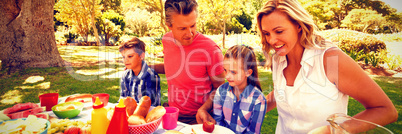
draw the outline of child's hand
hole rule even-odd
[[[203,124],[204,121],[208,121],[213,123],[216,124],[216,122],[213,118],[206,110],[200,109],[197,111],[196,118],[198,124]]]

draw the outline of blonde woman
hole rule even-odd
[[[267,112],[277,107],[279,117],[276,129],[276,133],[329,133],[331,128],[326,120],[329,115],[336,113],[342,113],[347,114],[347,108],[349,96],[360,102],[366,109],[352,117],[373,122],[381,125],[385,125],[396,121],[398,114],[392,102],[379,86],[363,71],[357,63],[339,49],[317,34],[317,29],[311,17],[308,13],[300,4],[297,0],[269,0],[257,15],[257,24],[264,50],[268,52],[274,49],[275,53],[272,57],[272,63],[274,90],[267,95]],[[365,130],[366,126],[349,123],[344,126],[353,133]]]

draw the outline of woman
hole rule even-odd
[[[276,129],[276,133],[329,133],[331,128],[326,120],[329,115],[336,113],[342,113],[347,114],[348,97],[350,96],[360,102],[366,109],[353,117],[376,123],[380,125],[385,125],[396,121],[398,114],[392,102],[377,84],[347,55],[317,34],[317,29],[312,19],[308,13],[300,4],[297,0],[269,0],[257,15],[257,24],[264,50],[268,53],[272,50],[275,50],[272,60],[274,90],[267,95],[267,112],[277,107],[279,117]],[[350,123],[345,125],[346,129],[352,132],[356,132],[360,130],[364,131],[365,126]]]

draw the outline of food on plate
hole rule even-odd
[[[72,104],[64,106],[59,106],[55,108],[55,111],[66,111],[74,109],[76,109],[76,107]]]
[[[114,108],[109,108],[111,109],[108,109],[107,116],[107,118],[110,122],[114,113]]]
[[[3,113],[7,115],[9,118],[14,119],[22,118],[26,118],[30,115],[35,115],[44,111],[45,109],[44,107],[40,107],[38,104],[27,102],[29,103],[19,103],[15,105],[4,110]]]
[[[158,106],[154,108],[153,108],[147,115],[145,119],[145,121],[148,122],[146,123],[151,122],[158,119],[163,116],[166,112],[166,109],[162,106]]]
[[[6,114],[0,113],[0,120],[5,121],[6,120],[10,120],[10,119]]]
[[[128,119],[128,124],[131,125],[139,125],[147,123],[146,122],[143,116],[139,115],[136,115],[135,114],[131,115]]]
[[[3,112],[4,114],[8,114],[15,113],[19,111],[23,111],[29,109],[40,107],[39,105],[34,103],[29,102],[27,103],[19,103],[11,107],[4,110]]]
[[[126,97],[124,100],[124,104],[126,107],[126,111],[129,117],[130,116],[134,113],[134,112],[137,106],[137,103],[135,99],[131,97]]]
[[[85,126],[81,128],[80,133],[81,134],[91,134],[91,125],[87,125],[89,124],[85,125]]]
[[[82,121],[77,121],[66,119],[53,119],[52,121],[51,119],[50,125],[51,123],[50,128],[48,131],[48,133],[52,133],[52,134],[54,133],[63,132],[65,131],[67,127],[71,126],[75,126],[81,128],[86,127],[84,126],[90,127],[90,123],[86,122],[85,123]],[[90,128],[89,129],[90,131]]]
[[[176,130],[169,130],[164,133],[165,134],[185,134],[181,132]]]
[[[202,126],[204,131],[207,132],[212,133],[214,129],[215,125],[214,123],[207,121],[206,120],[203,124],[203,126]]]
[[[42,119],[38,119],[37,117],[33,115],[29,115],[25,120],[21,119],[12,120],[3,122],[4,123],[0,124],[0,133],[5,133],[9,134],[16,133],[38,133],[43,132],[46,128],[46,126],[47,120]]]
[[[81,130],[79,127],[75,126],[70,126],[66,128],[64,132],[64,134],[80,134],[80,130]]]
[[[147,96],[143,96],[140,101],[138,105],[133,114],[138,115],[142,115],[140,116],[146,117],[147,114],[151,105],[151,101],[150,97]]]
[[[92,102],[92,94],[74,94],[76,95],[72,95],[68,97],[65,101],[66,102],[72,102],[70,101],[75,102],[80,102],[85,103]]]

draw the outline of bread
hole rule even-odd
[[[139,115],[134,115],[136,114],[132,115],[128,118],[128,124],[131,125],[138,125],[145,124],[146,123],[144,117]]]
[[[143,96],[140,101],[138,105],[133,114],[135,115],[139,115],[145,118],[148,112],[151,105],[151,101],[150,97],[147,96]]]
[[[128,116],[131,116],[134,112],[137,106],[137,103],[135,99],[131,97],[126,97],[124,100],[124,104],[126,107],[126,111]]]
[[[160,118],[161,117],[166,113],[166,109],[162,106],[157,106],[148,113],[145,119],[146,122],[148,123]]]
[[[165,134],[185,134],[176,130],[169,130],[164,133]]]
[[[77,95],[72,95],[68,97],[65,101],[66,102],[81,102],[83,103],[92,102],[92,94],[75,94]]]

